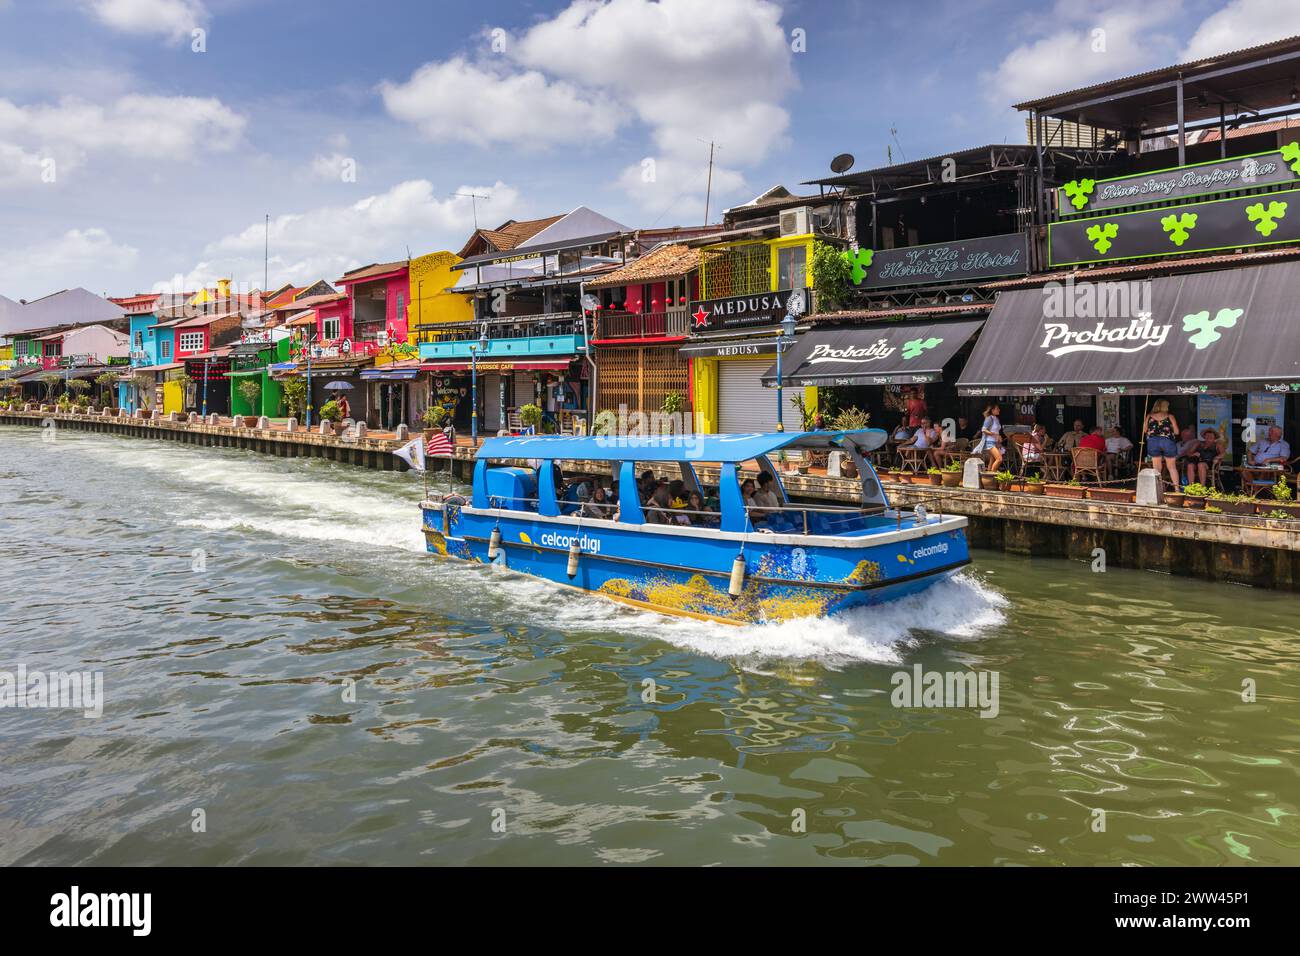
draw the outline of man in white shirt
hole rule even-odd
[[[1250,455],[1250,464],[1261,467],[1283,467],[1292,458],[1289,444],[1282,437],[1282,429],[1275,425],[1269,428],[1266,439],[1257,442],[1252,447]]]
[[[1133,448],[1133,443],[1123,435],[1118,427],[1113,427],[1110,434],[1106,439],[1106,444],[1107,452],[1112,455],[1116,455]]]

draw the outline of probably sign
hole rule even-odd
[[[1118,207],[1129,207],[1179,199],[1192,199],[1211,194],[1237,191],[1262,186],[1293,183],[1300,175],[1300,144],[1292,142],[1277,150],[1167,169],[1100,180],[1082,179],[1072,181],[1057,189],[1057,208],[1062,216],[1070,216]]]
[[[1028,236],[1024,232],[958,241],[881,250],[865,249],[843,253],[850,264],[852,281],[858,288],[871,289],[923,284],[951,283],[1028,274]]]
[[[1300,188],[1247,197],[1199,202],[1170,207],[1082,219],[1072,219],[1049,224],[1048,244],[1050,265],[1054,267],[1079,264],[1120,261],[1158,256],[1183,255],[1289,243],[1300,241]]]
[[[790,298],[797,293],[803,296],[805,307],[811,312],[812,290],[800,289],[758,293],[751,295],[697,300],[692,303],[693,332],[701,332],[719,329],[778,323],[786,314]]]

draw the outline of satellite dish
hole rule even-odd
[[[849,153],[843,153],[838,155],[831,161],[830,168],[834,173],[841,174],[847,171],[854,165],[855,159],[853,155]]]

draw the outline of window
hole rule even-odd
[[[807,247],[802,245],[778,249],[778,289],[782,290],[791,289],[805,288],[806,260]]]
[[[196,332],[185,332],[180,334],[178,345],[178,350],[187,352],[201,350],[204,345],[204,333],[200,331]]]
[[[161,356],[165,358],[170,357],[172,344],[171,339],[163,339],[161,342]]]
[[[341,334],[341,318],[337,316],[323,319],[322,324],[323,332],[322,336],[324,341],[332,341],[338,339]]]
[[[137,350],[143,349],[143,331],[137,330],[134,334],[134,345]]]

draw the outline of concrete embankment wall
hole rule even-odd
[[[1021,493],[962,490],[920,485],[885,484],[892,502],[904,508],[923,502],[931,512],[966,515],[972,545],[1032,556],[1056,557],[1095,562],[1100,552],[1107,567],[1125,567],[1300,592],[1300,521],[1188,511],[1167,507],[1031,496]],[[50,420],[57,427],[184,442],[209,447],[231,447],[284,457],[315,457],[383,470],[405,470],[405,463],[390,453],[402,443],[389,439],[349,439],[335,435],[165,421],[27,412],[0,412],[0,423],[36,426]],[[788,492],[802,500],[853,503],[859,499],[859,485],[853,480],[791,475],[784,479]],[[461,480],[469,480],[473,455],[469,448],[458,448],[453,470]],[[702,480],[717,480],[711,468],[700,468]],[[592,472],[609,472],[606,463],[591,462]]]

